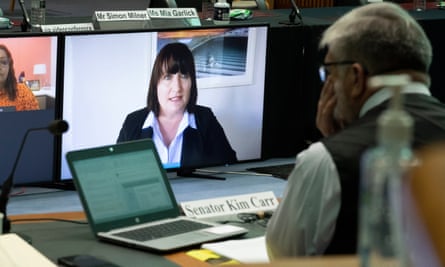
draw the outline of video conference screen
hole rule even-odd
[[[197,96],[197,105],[209,108],[215,116],[236,156],[237,162],[261,159],[262,126],[268,27],[263,25],[235,27],[230,26],[168,31],[166,30],[119,33],[95,33],[71,34],[65,35],[64,64],[63,74],[64,80],[62,94],[63,99],[62,116],[70,125],[69,131],[62,136],[61,151],[61,180],[72,178],[64,156],[68,151],[116,143],[127,116],[133,112],[146,109],[149,84],[155,59],[161,49],[168,43],[181,43],[186,45],[192,52],[196,68]],[[177,160],[163,162],[165,169],[181,168],[181,160]],[[201,162],[195,162],[194,166],[207,165]],[[143,120],[148,121],[149,115],[145,114]]]
[[[56,114],[55,104],[56,90],[58,51],[58,37],[50,35],[36,36],[23,34],[19,36],[0,36],[0,123],[1,127],[0,134],[0,152],[2,160],[0,166],[0,183],[4,182],[11,173],[25,134],[30,128],[39,128],[48,126],[55,118]],[[54,181],[54,138],[48,131],[40,130],[38,131],[30,131],[25,143],[14,174],[14,184],[29,184]]]

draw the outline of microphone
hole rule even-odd
[[[20,7],[22,11],[23,15],[23,20],[21,24],[21,28],[23,32],[25,32],[32,27],[31,21],[25,6],[24,1],[25,0],[19,0]]]
[[[3,230],[2,228],[3,233],[8,233],[11,227],[9,219],[8,220],[6,212],[7,204],[9,199],[9,195],[13,185],[13,180],[15,171],[17,166],[26,140],[29,133],[34,131],[47,130],[53,134],[57,136],[62,134],[67,131],[69,127],[67,122],[63,120],[55,120],[46,127],[35,128],[31,128],[26,131],[24,135],[10,174],[7,179],[3,183],[1,188],[0,199],[0,212],[3,213]]]
[[[67,122],[63,120],[54,120],[54,121],[50,123],[47,127],[41,128],[39,129],[47,129],[54,135],[58,136],[62,134],[67,131],[69,127]]]
[[[289,21],[281,21],[278,23],[282,24],[289,25],[294,25],[303,24],[303,19],[299,8],[294,0],[291,0],[292,5],[292,9],[290,14],[289,17]],[[298,17],[299,21],[297,22],[295,21],[295,17]]]

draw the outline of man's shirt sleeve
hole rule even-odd
[[[290,257],[309,255],[318,255],[322,254],[328,245],[334,233],[336,220],[339,213],[341,202],[341,191],[338,172],[330,155],[322,143],[318,142],[313,144],[307,149],[298,154],[296,160],[296,164],[292,172],[288,178],[288,182],[281,201],[269,222],[266,233],[266,240],[268,252],[271,259],[277,258]]]

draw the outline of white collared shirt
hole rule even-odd
[[[148,115],[141,129],[145,129],[152,126],[153,132],[153,136],[152,138],[154,142],[162,163],[166,166],[178,167],[181,159],[183,138],[183,133],[186,128],[189,127],[197,129],[195,115],[186,111],[185,110],[184,115],[180,123],[176,134],[174,138],[168,147],[164,143],[162,134],[159,126],[159,122],[152,111]]]
[[[360,117],[364,116],[364,114],[374,107],[387,100],[391,98],[393,95],[392,89],[388,88],[384,88],[384,89],[379,90],[376,92],[371,96],[369,98],[365,103],[361,109],[359,115]],[[427,87],[423,84],[421,83],[413,82],[408,85],[402,89],[401,93],[406,94],[411,93],[422,94],[430,96],[431,94]]]

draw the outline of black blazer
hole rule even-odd
[[[184,130],[181,160],[181,167],[188,168],[217,165],[222,165],[237,162],[236,153],[232,148],[226,136],[222,127],[217,120],[210,108],[202,106],[196,106],[194,114],[196,119],[197,129],[188,127]],[[153,130],[150,126],[147,130],[142,131],[142,127],[149,113],[148,108],[143,108],[127,115],[120,132],[117,142],[121,142],[153,137]]]

